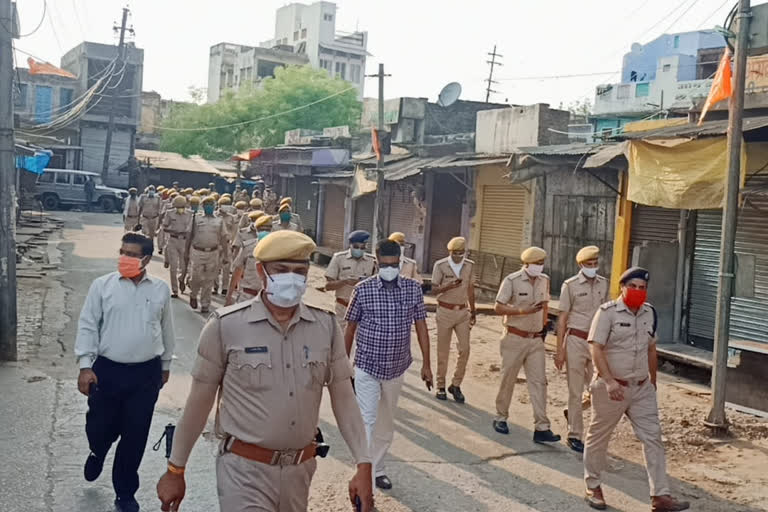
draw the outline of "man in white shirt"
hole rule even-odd
[[[75,350],[80,368],[78,388],[88,399],[89,409],[86,416],[86,432],[91,452],[85,464],[84,475],[87,481],[94,481],[102,471],[104,460],[112,444],[119,438],[112,474],[113,485],[116,495],[115,505],[119,512],[134,512],[140,510],[134,496],[139,486],[138,470],[145,449],[155,405],[160,388],[167,382],[175,340],[169,288],[166,282],[148,275],[145,268],[151,259],[154,247],[151,239],[139,233],[130,232],[123,235],[117,271],[100,277],[92,283],[80,314]]]

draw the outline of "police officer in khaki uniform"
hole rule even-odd
[[[448,242],[447,248],[450,253],[448,257],[437,261],[434,266],[432,277],[432,292],[437,296],[438,306],[436,315],[437,335],[437,384],[436,399],[447,400],[445,384],[452,334],[456,333],[458,344],[458,356],[452,383],[447,390],[459,404],[466,400],[460,388],[465,374],[470,352],[470,331],[476,320],[476,312],[473,279],[473,261],[466,259],[466,240],[462,237],[455,237]]]
[[[290,221],[298,226],[298,231],[303,233],[303,225],[300,217],[297,213],[293,212],[293,205],[291,197],[285,197],[279,202],[278,213],[280,212],[279,208],[286,204],[291,208],[291,217]]]
[[[282,203],[278,209],[278,214],[273,223],[272,231],[290,230],[291,231],[301,232],[299,225],[292,221],[293,215],[291,211],[291,206],[287,203]]]
[[[125,231],[134,231],[136,226],[139,224],[139,199],[137,196],[137,190],[134,186],[129,189],[129,196],[125,202],[123,214],[124,228]]]
[[[547,254],[542,248],[530,247],[521,253],[522,269],[507,276],[503,281],[496,298],[495,310],[496,314],[505,315],[504,324],[505,328],[500,345],[502,360],[502,378],[496,401],[497,416],[493,423],[494,428],[498,433],[509,434],[507,419],[516,380],[521,367],[525,370],[527,384],[534,415],[535,428],[533,440],[538,443],[560,441],[560,436],[552,433],[546,412],[547,400],[546,358],[544,342],[550,293],[549,277],[542,272]]]
[[[162,205],[162,200],[156,193],[154,185],[150,185],[147,189],[146,193],[141,196],[139,200],[139,210],[140,222],[143,234],[154,241],[159,223],[159,217]]]
[[[250,238],[244,241],[233,262],[232,266],[233,272],[225,304],[229,305],[254,298],[261,290],[261,279],[257,271],[257,263],[253,255],[256,244],[271,232],[272,225],[271,216],[261,216],[253,223],[258,234],[257,238]]]
[[[231,199],[227,196],[222,196],[217,200],[218,208],[215,214],[222,219],[225,226],[227,243],[220,252],[221,256],[220,273],[215,281],[213,293],[216,294],[220,288],[223,295],[227,295],[227,288],[230,278],[230,265],[223,260],[232,261],[228,254],[229,243],[234,236],[237,229],[236,218],[236,209],[231,204]]]
[[[262,208],[263,203],[259,198],[254,198],[249,201],[249,205],[248,212],[263,211]],[[251,222],[248,218],[241,217],[240,221],[238,225],[238,229],[242,229],[248,227]]]
[[[266,187],[263,194],[264,207],[263,209],[267,214],[272,215],[277,214],[278,200],[277,195],[270,187]]]
[[[220,258],[220,252],[226,248],[228,242],[223,220],[219,217],[214,216],[215,206],[215,200],[209,196],[202,200],[202,204],[204,215],[197,215],[193,217],[188,229],[187,252],[191,266],[190,299],[190,306],[196,310],[198,303],[196,299],[200,293],[200,312],[208,314],[214,282],[219,272]]]
[[[401,246],[401,253],[400,276],[413,279],[420,283],[423,283],[423,279],[418,271],[418,266],[416,261],[408,257],[404,256],[405,243],[406,241],[404,232],[393,232],[388,239],[397,243]]]
[[[590,351],[587,341],[589,327],[596,310],[609,299],[609,280],[597,274],[599,263],[599,248],[595,246],[588,246],[581,249],[576,256],[577,264],[581,267],[579,273],[564,282],[561,289],[559,306],[560,310],[557,327],[557,352],[555,358],[555,365],[560,371],[565,364],[569,392],[568,407],[564,411],[568,424],[567,444],[574,451],[583,452],[583,406],[582,397],[585,387],[592,381],[593,369]]]
[[[375,256],[366,252],[366,246],[370,236],[368,232],[361,230],[350,232],[348,239],[350,245],[348,250],[335,253],[330,262],[325,273],[326,283],[325,290],[330,291],[335,291],[337,320],[341,323],[342,329],[347,328],[344,318],[354,286],[359,282],[377,273]]]
[[[165,268],[170,268],[170,277],[172,292],[172,297],[177,298],[179,291],[178,275],[184,262],[184,258],[186,245],[187,229],[190,224],[192,216],[192,212],[186,209],[186,201],[184,197],[177,195],[174,199],[172,205],[172,209],[166,212],[163,222],[163,230],[168,238],[166,249],[166,259]]]
[[[348,485],[351,502],[360,497],[362,511],[371,511],[373,506],[371,463],[364,426],[351,384],[352,369],[345,352],[343,336],[332,313],[304,304],[302,300],[309,268],[309,258],[316,245],[304,234],[285,231],[268,235],[256,246],[255,253],[264,289],[256,299],[220,309],[209,319],[201,334],[190,392],[184,412],[175,431],[173,447],[167,470],[157,487],[163,511],[177,510],[185,492],[184,473],[189,454],[202,432],[218,394],[216,433],[222,440],[217,462],[217,485],[221,512],[306,512],[311,481],[316,468],[316,445],[314,441],[324,387],[328,388],[336,421],[357,466],[357,472]]]
[[[164,223],[165,215],[168,211],[172,209],[172,204],[173,200],[177,195],[177,193],[171,189],[164,189],[161,193],[162,201],[159,219],[159,226],[157,232],[157,237],[158,253],[162,255],[164,254],[168,239],[168,237],[163,227]],[[165,258],[165,263],[168,263],[168,257]],[[160,187],[158,187],[158,191],[160,191]]]
[[[244,228],[239,229],[232,242],[232,249],[233,255],[236,255],[239,251],[244,241],[257,238],[258,234],[255,224],[257,220],[263,217],[267,217],[270,223],[274,222],[271,216],[265,216],[264,212],[260,210],[249,212],[245,217],[250,221]]]
[[[587,433],[583,459],[584,463],[587,501],[591,507],[601,510],[607,508],[601,487],[601,477],[606,465],[606,458],[609,440],[619,420],[625,415],[631,423],[636,436],[642,443],[650,487],[652,512],[669,512],[689,509],[689,503],[676,500],[670,494],[656,393],[657,364],[656,345],[656,311],[646,302],[649,273],[644,268],[632,267],[620,276],[621,297],[600,306],[592,321],[588,337],[594,365],[599,376],[591,383],[592,405],[592,418]]]

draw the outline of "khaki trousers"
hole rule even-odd
[[[124,231],[134,231],[135,227],[139,224],[139,219],[137,215],[136,217],[130,216],[126,216],[124,220]]]
[[[190,297],[197,297],[200,293],[200,304],[201,308],[208,309],[211,303],[213,285],[219,270],[219,250],[208,252],[200,251],[192,248],[190,258],[191,268]]]
[[[177,295],[179,288],[178,283],[178,277],[184,263],[185,239],[169,237],[166,245],[165,256],[170,266],[170,277],[172,292]]]
[[[224,263],[224,251],[220,251],[221,255],[220,267],[220,271],[216,279],[216,286],[219,290],[223,290],[227,289],[230,281],[231,275],[231,263]]]
[[[307,512],[308,498],[311,481],[317,466],[316,458],[310,459],[301,464],[281,466],[265,464],[247,459],[227,451],[217,457],[216,465],[217,487],[221,512]]]
[[[337,321],[338,321],[341,328],[342,334],[343,334],[346,328],[347,324],[345,320],[346,310],[347,312],[347,306],[342,305],[335,301],[335,308]]]
[[[533,410],[535,430],[540,431],[550,430],[550,423],[546,415],[547,397],[547,384],[545,368],[545,347],[542,338],[525,338],[509,333],[502,338],[500,350],[502,358],[502,379],[496,400],[497,420],[507,420],[509,413],[509,409],[517,377],[521,368],[524,368],[528,389]]]
[[[568,401],[568,438],[583,439],[583,414],[582,399],[585,386],[589,386],[593,375],[593,367],[588,342],[574,335],[568,335],[565,342],[566,358],[566,370],[569,394]]]
[[[438,307],[436,316],[437,334],[437,369],[436,388],[446,388],[446,377],[452,336],[455,331],[458,344],[458,354],[455,371],[452,381],[453,386],[460,386],[465,375],[470,352],[470,312],[467,308],[456,310]]]
[[[157,243],[159,250],[164,251],[166,247],[169,237],[166,233],[164,229],[161,224],[157,231]]]
[[[665,456],[655,388],[648,379],[642,386],[632,385],[623,388],[625,400],[615,401],[610,399],[605,383],[600,377],[591,384],[592,419],[587,432],[583,458],[586,486],[592,489],[601,485],[601,476],[606,466],[606,456],[610,438],[621,417],[626,414],[633,427],[636,436],[643,444],[643,450],[649,482],[651,496],[669,495],[670,491],[666,470]]]
[[[153,239],[156,235],[158,227],[159,221],[159,217],[150,218],[143,216],[141,218],[142,232],[147,236]]]

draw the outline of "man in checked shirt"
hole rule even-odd
[[[391,444],[394,432],[393,415],[404,379],[404,374],[412,362],[411,351],[411,325],[414,323],[422,356],[421,377],[431,391],[433,377],[431,369],[429,336],[426,321],[426,312],[421,286],[416,280],[400,277],[400,247],[395,241],[383,240],[377,246],[378,275],[362,281],[354,289],[345,318],[347,325],[345,333],[345,343],[348,356],[356,338],[357,346],[354,362],[356,395],[367,433],[370,453],[373,459],[374,482],[377,488],[390,489],[393,485],[384,472],[383,459]]]

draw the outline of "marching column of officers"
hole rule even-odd
[[[192,387],[167,472],[157,488],[165,510],[175,510],[184,495],[183,478],[185,462],[212,406],[217,403],[217,430],[224,438],[220,452],[238,457],[220,457],[217,468],[221,510],[305,510],[318,442],[310,441],[316,429],[322,386],[328,386],[338,424],[359,468],[350,485],[350,499],[363,511],[372,509],[371,483],[386,490],[393,486],[387,475],[378,474],[394,430],[393,412],[380,405],[372,438],[388,440],[374,450],[364,428],[349,380],[354,374],[344,351],[345,315],[357,285],[378,274],[377,257],[367,252],[368,232],[351,232],[347,250],[334,254],[326,271],[326,290],[336,293],[335,316],[302,303],[310,255],[316,246],[302,231],[301,217],[292,212],[290,197],[279,201],[272,190],[249,197],[245,191],[220,196],[209,189],[180,189],[176,182],[170,189],[149,187],[139,198],[132,188],[123,213],[126,230],[140,229],[158,242],[170,272],[173,298],[190,286],[190,306],[208,313],[212,294],[221,289],[229,306],[213,314],[202,334]],[[563,412],[568,422],[567,445],[584,456],[585,501],[595,509],[607,508],[601,487],[610,437],[622,415],[627,415],[644,449],[653,512],[686,510],[690,505],[670,497],[656,396],[656,312],[646,301],[649,272],[630,267],[620,278],[621,296],[609,301],[608,280],[598,274],[599,248],[592,246],[581,249],[575,258],[580,272],[563,283],[560,296],[555,367],[566,372],[569,405]],[[493,429],[502,435],[510,432],[507,420],[518,372],[524,370],[534,417],[534,443],[554,443],[562,438],[552,432],[548,418],[545,337],[547,333],[550,282],[543,270],[548,256],[542,248],[530,247],[521,253],[522,268],[503,278],[493,310],[503,317],[500,350],[502,365]],[[471,331],[476,321],[472,260],[467,259],[466,239],[457,236],[447,243],[448,257],[434,263],[430,290],[437,298],[437,400],[466,401],[461,388],[470,354]],[[394,232],[388,239],[401,247],[399,278],[421,281],[416,262],[403,254],[407,246],[404,233]],[[447,379],[449,354],[454,333],[459,356],[449,385]],[[591,405],[591,422],[584,433],[583,409]],[[271,300],[259,301],[263,290]],[[270,232],[288,231],[265,239]],[[286,399],[297,406],[285,408]]]

